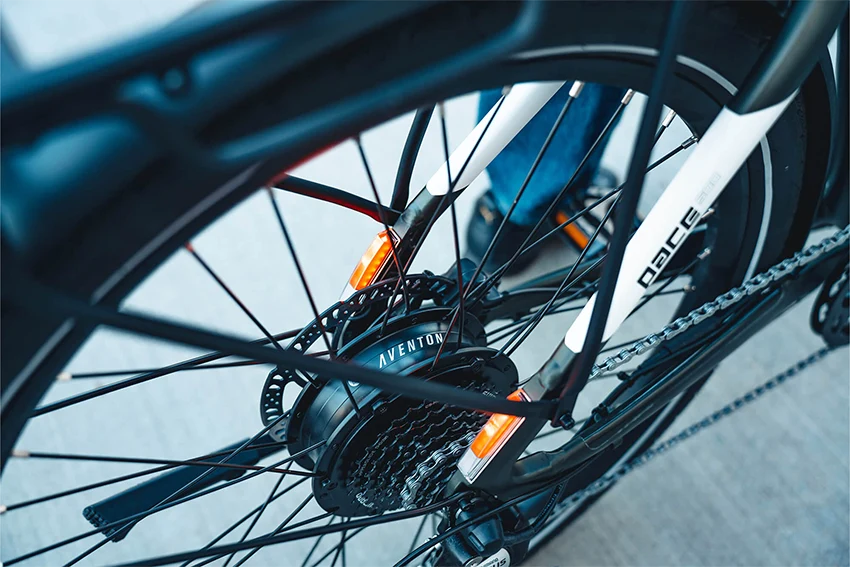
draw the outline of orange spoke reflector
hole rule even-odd
[[[386,231],[381,231],[374,239],[360,260],[349,279],[349,283],[354,290],[360,290],[373,283],[373,280],[380,274],[390,255],[392,250],[391,235]]]
[[[503,438],[509,437],[524,418],[505,414],[493,414],[472,443],[470,447],[472,452],[479,458],[483,458],[491,454],[496,448],[501,446]],[[507,399],[513,401],[531,401],[530,397],[520,388],[509,395]]]

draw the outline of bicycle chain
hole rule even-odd
[[[445,447],[434,452],[423,462],[418,464],[412,474],[406,480],[401,493],[403,509],[412,509],[416,507],[415,499],[419,490],[433,472],[442,466],[451,458],[460,456],[465,449],[470,446],[479,431],[471,431],[459,439],[455,440]]]
[[[810,263],[822,255],[831,251],[850,239],[850,224],[842,230],[778,263],[767,270],[747,280],[739,286],[732,289],[663,327],[659,332],[648,335],[592,367],[589,379],[597,378],[600,374],[610,372],[629,361],[636,355],[640,355],[652,348],[680,334],[692,326],[739,302],[744,299],[767,288],[770,284],[788,275],[795,270]]]
[[[765,289],[772,283],[786,276],[850,240],[850,224],[843,229],[784,260],[732,289],[663,327],[659,332],[650,334],[592,367],[589,379],[595,378],[604,372],[610,372],[633,358],[680,334],[692,326],[701,322],[748,297]],[[781,375],[747,394],[653,449],[648,450],[611,475],[607,475],[564,501],[573,502],[601,491],[635,468],[644,464],[658,454],[662,453],[680,441],[711,425],[733,411],[761,396],[764,392],[822,358],[831,349],[824,348],[792,367],[793,373],[780,380]],[[405,494],[415,496],[417,488],[428,480],[428,476],[440,467],[432,463],[442,462],[466,449],[476,436],[470,433],[461,439],[435,452],[423,463],[419,465],[407,479],[402,494],[403,505],[407,508],[413,505],[413,501],[405,498]],[[599,482],[605,482],[604,486],[599,486]],[[747,400],[739,404],[742,399]]]

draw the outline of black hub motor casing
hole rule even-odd
[[[290,453],[294,454],[322,441],[324,445],[305,454],[295,462],[320,474],[313,481],[313,491],[317,501],[324,509],[343,516],[373,515],[401,507],[401,488],[414,467],[434,451],[474,430],[487,420],[486,414],[387,394],[369,386],[349,382],[348,387],[358,406],[355,411],[341,381],[333,379],[319,386],[306,386],[295,403],[287,431]],[[339,357],[357,364],[396,374],[413,375],[499,396],[506,396],[517,384],[517,370],[508,358],[485,346],[485,331],[472,316],[465,316],[459,347],[457,330],[446,337],[448,308],[432,308],[391,320],[383,337],[378,327],[352,341],[339,353]],[[448,341],[436,366],[432,363],[443,341]],[[420,501],[429,496],[422,493]],[[453,468],[454,461],[445,464]]]

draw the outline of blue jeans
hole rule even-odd
[[[523,195],[509,219],[512,223],[526,226],[535,224],[567,182],[620,103],[624,91],[617,88],[588,83],[569,109]],[[492,162],[487,169],[491,182],[491,191],[502,214],[506,214],[556,119],[567,99],[571,84],[567,82]],[[590,157],[575,181],[574,187],[586,187],[591,181],[597,169],[607,140],[603,140]],[[501,97],[501,89],[481,92],[479,103],[479,121]]]

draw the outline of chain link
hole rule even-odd
[[[459,439],[454,441],[443,448],[435,451],[424,461],[418,464],[413,472],[406,480],[401,493],[403,508],[412,509],[416,507],[415,501],[418,490],[431,474],[443,466],[450,458],[459,457],[466,448],[470,446],[477,435],[477,430],[468,433]]]

